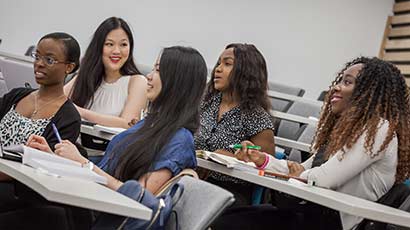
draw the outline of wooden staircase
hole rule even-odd
[[[396,2],[393,7],[393,11],[394,15],[388,17],[386,24],[384,35],[379,54],[379,57],[384,60],[389,61],[393,63],[400,69],[402,73],[406,78],[406,82],[410,87],[410,0],[405,1]]]

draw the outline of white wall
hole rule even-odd
[[[0,0],[0,37],[3,41],[0,46],[0,50],[22,55],[30,44],[35,44],[42,35],[55,31],[64,31],[70,33],[78,39],[84,51],[95,29],[108,16],[118,16],[124,18],[133,28],[136,46],[135,57],[137,62],[151,65],[162,47],[173,45],[187,45],[197,48],[204,56],[209,67],[213,66],[225,45],[232,42],[254,43],[264,55],[268,63],[270,80],[305,88],[307,97],[316,98],[321,91],[326,88],[345,62],[359,55],[376,56],[382,39],[386,18],[392,11],[393,0],[241,0],[208,0],[204,1],[184,0],[65,0]]]

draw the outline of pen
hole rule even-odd
[[[59,143],[62,143],[61,137],[59,133],[57,128],[54,123],[50,124],[52,125],[52,128],[55,135]]]
[[[261,146],[255,146],[257,145],[251,146],[253,145],[249,145],[245,147],[248,149],[252,149],[259,150],[261,149]],[[240,144],[232,144],[234,145],[229,145],[230,148],[239,149],[243,148],[242,147],[242,145]]]
[[[288,175],[284,174],[277,173],[265,170],[259,170],[258,174],[261,176],[272,176],[276,178],[287,180],[291,178],[305,183],[308,184],[308,180],[298,177]]]

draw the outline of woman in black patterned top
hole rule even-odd
[[[233,156],[234,149],[229,148],[229,145],[239,143],[244,140],[250,140],[257,145],[261,146],[263,151],[269,154],[273,154],[275,149],[272,117],[270,116],[269,111],[270,105],[267,96],[267,70],[264,58],[254,45],[248,44],[230,44],[225,48],[212,72],[211,79],[208,84],[206,94],[201,104],[201,127],[195,138],[196,149],[211,151],[226,155]],[[249,203],[251,199],[252,186],[251,185],[237,179],[212,172],[207,180],[227,189],[234,193],[238,204]]]

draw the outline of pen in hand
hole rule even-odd
[[[249,149],[261,150],[261,146],[251,145],[247,145],[246,148]],[[243,148],[242,147],[242,145],[240,144],[232,144],[234,145],[229,145],[230,148],[239,149]]]
[[[52,125],[52,128],[55,135],[59,143],[62,143],[62,140],[57,128],[54,123],[50,124]]]

